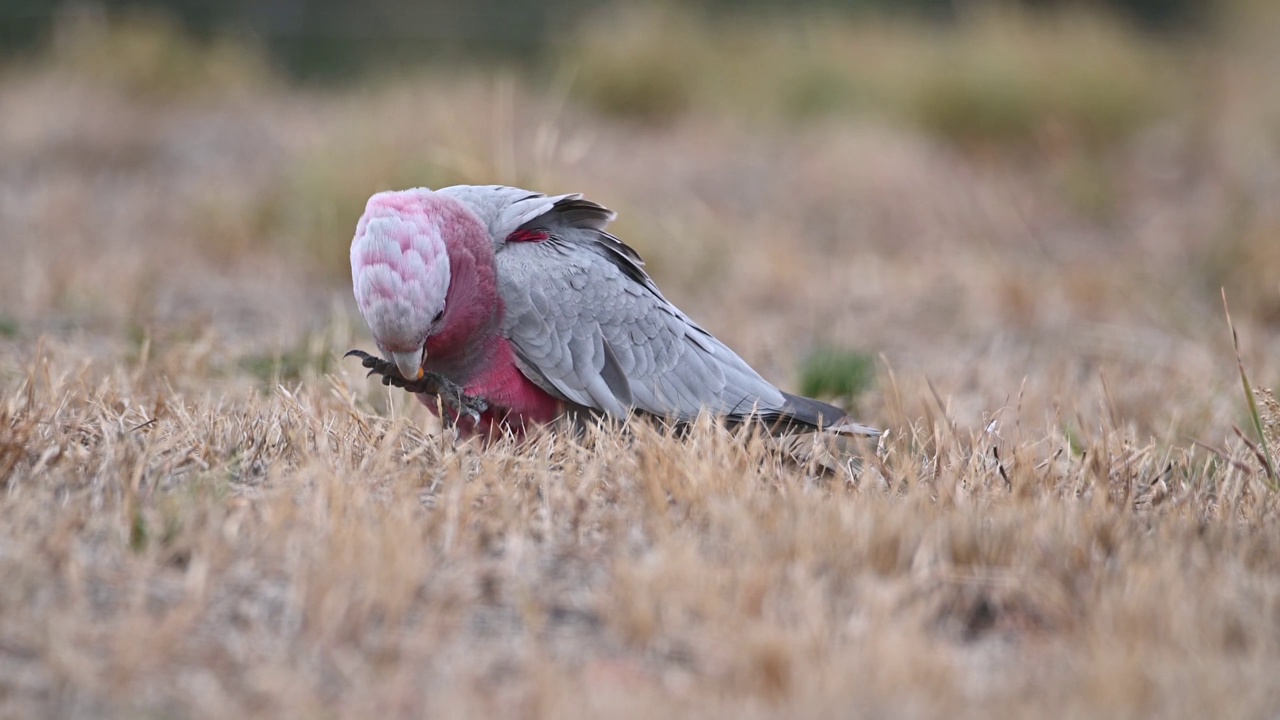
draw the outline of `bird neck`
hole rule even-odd
[[[442,327],[427,340],[425,369],[440,373],[461,384],[465,384],[478,372],[482,370],[493,346],[499,339],[498,330],[504,306],[498,293],[493,246],[486,241],[453,243],[447,248],[452,277],[446,297],[446,308]]]

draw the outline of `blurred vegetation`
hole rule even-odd
[[[1102,12],[1078,10],[1032,12],[1007,5],[979,6],[949,24],[831,14],[795,13],[785,18],[745,14],[729,18],[663,5],[624,5],[559,24],[555,53],[522,67],[521,73],[536,84],[547,76],[569,77],[572,98],[595,112],[637,123],[666,123],[693,111],[723,112],[740,117],[791,122],[832,117],[877,115],[970,148],[1037,142],[1106,151],[1167,114],[1186,85],[1189,60],[1170,45]],[[136,8],[121,14],[107,14],[84,8],[62,12],[44,56],[50,66],[137,97],[170,98],[179,95],[221,95],[278,80],[268,55],[254,42],[226,35],[189,36],[172,17]],[[1085,163],[1076,174],[1084,184],[1067,179],[1065,192],[1090,212],[1106,215],[1107,198],[1093,191],[1091,168]]]
[[[865,353],[833,348],[824,348],[815,352],[804,361],[801,368],[800,395],[819,398],[834,398],[843,401],[847,410],[856,410],[856,399],[873,385],[875,370],[873,358]]]
[[[492,0],[460,10],[424,5],[392,15],[339,3],[291,3],[295,17],[276,18],[267,11],[280,3],[228,4],[229,10],[214,12],[204,3],[106,3],[126,9],[108,12],[103,5],[66,5],[48,31],[47,64],[138,97],[221,94],[277,81],[276,63],[284,63],[296,73],[325,72],[317,64],[292,57],[275,45],[276,24],[307,37],[310,22],[350,20],[350,34],[371,16],[384,19],[370,36],[390,48],[405,28],[417,28],[437,40],[425,54],[463,52],[488,31],[500,46],[513,25],[528,36],[551,33],[521,55],[518,72],[534,84],[568,76],[572,98],[595,112],[637,123],[666,123],[691,112],[721,112],[739,117],[789,122],[847,116],[879,116],[967,147],[1036,143],[1107,151],[1167,114],[1187,85],[1190,59],[1166,40],[1137,29],[1121,17],[1067,3],[1056,9],[1035,11],[1010,3],[963,3],[968,10],[947,22],[921,22],[917,15],[835,12],[816,0],[809,11],[769,14],[770,3],[750,3],[758,12],[727,13],[713,1],[699,10],[673,4],[619,4],[589,13],[567,2],[542,8],[539,23],[523,16],[531,6]],[[1094,192],[1095,168],[1085,162],[1064,181],[1064,192],[1090,214],[1107,215],[1107,192]],[[325,53],[361,64],[381,51],[347,53],[332,47]],[[936,2],[916,0],[912,7],[937,16]],[[1187,12],[1174,2],[1167,11],[1172,18]],[[479,18],[502,18],[482,32]],[[249,29],[239,34],[214,31],[218,27]],[[467,56],[475,62],[493,53],[483,52]],[[193,36],[184,26],[202,28]]]
[[[326,268],[343,276],[347,275],[352,218],[360,217],[370,194],[377,188],[438,187],[455,183],[431,161],[429,153],[413,154],[385,143],[359,143],[349,152],[317,152],[300,158],[274,192],[260,198],[253,215],[258,227],[267,238],[298,256],[306,256],[319,268]]]
[[[650,7],[648,2],[593,3],[586,0],[474,0],[467,2],[387,0],[231,0],[215,3],[204,0],[104,0],[94,3],[41,0],[5,0],[0,3],[0,54],[39,46],[57,24],[57,16],[70,7],[99,7],[111,12],[159,11],[178,20],[189,32],[206,39],[225,32],[256,38],[287,69],[298,77],[346,75],[381,63],[444,58],[503,58],[523,62],[565,42],[567,34],[585,14],[606,6]],[[986,3],[955,0],[776,0],[701,0],[671,5],[692,10],[718,22],[747,15],[757,16],[834,13],[849,17],[893,14],[949,22]],[[1208,5],[1191,0],[1023,0],[1017,5],[1054,10],[1072,6],[1103,7],[1150,29],[1192,28],[1204,22]]]
[[[186,33],[171,16],[155,11],[136,10],[117,17],[82,9],[64,13],[53,31],[44,59],[53,69],[88,80],[98,87],[111,88],[130,96],[164,100],[179,97],[218,96],[259,87],[275,78],[270,59],[254,45],[226,37],[196,38]]]
[[[408,8],[377,2],[364,6],[335,2],[232,2],[220,7],[204,2],[1,5],[0,14],[30,19],[27,35],[47,42],[18,61],[118,92],[139,103],[228,96],[282,84],[290,77],[328,73],[396,58],[401,40],[420,46],[413,58],[519,59],[518,68],[497,75],[521,93],[567,92],[576,109],[642,126],[678,122],[692,115],[786,126],[868,119],[916,129],[941,142],[981,154],[1003,153],[1047,164],[1064,206],[1083,219],[1111,222],[1126,188],[1117,168],[1142,132],[1172,118],[1210,125],[1204,116],[1217,110],[1201,100],[1207,76],[1200,62],[1213,40],[1202,34],[1152,31],[1187,26],[1203,18],[1184,3],[1112,3],[1110,12],[1099,4],[912,1],[890,12],[882,1],[866,0],[836,10],[836,3],[811,0],[782,14],[778,6],[758,0],[734,11],[718,0],[693,5],[620,3],[587,11],[585,2],[538,5],[489,0],[462,8],[428,3]],[[349,122],[319,130],[343,141],[298,144],[267,191],[249,196],[201,196],[191,207],[203,246],[239,258],[243,248],[263,241],[307,258],[326,273],[345,274],[351,225],[370,193],[382,188],[492,181],[531,181],[512,168],[466,163],[468,137],[424,133],[423,115],[441,109],[436,92],[443,84],[485,79],[470,86],[492,88],[494,72],[427,64],[420,73],[415,65],[338,95],[351,110]],[[1280,318],[1274,295],[1275,223],[1264,214],[1223,230],[1221,239],[1203,251],[1202,272],[1210,291],[1235,284],[1261,317]],[[1269,18],[1269,0],[1231,0],[1208,28],[1273,49],[1272,35],[1249,12]],[[1269,127],[1280,137],[1280,93],[1251,100],[1251,108],[1270,108]],[[11,25],[1,37],[10,50],[26,43]],[[498,154],[486,146],[470,154],[482,158]],[[342,49],[348,41],[364,43],[357,52]],[[664,249],[651,253],[660,266]],[[486,105],[485,118],[501,114]],[[1275,64],[1257,63],[1258,74]]]
[[[949,28],[892,21],[855,22],[821,18],[798,18],[788,23],[712,23],[668,9],[627,11],[584,25],[578,42],[570,43],[563,59],[574,71],[576,97],[597,111],[622,118],[649,122],[670,120],[693,106],[724,108],[741,115],[805,118],[844,114],[881,114],[965,145],[1020,142],[1051,136],[1096,147],[1114,146],[1167,110],[1181,71],[1179,60],[1158,42],[1097,13],[1036,14],[1020,11],[977,12]]]
[[[292,346],[266,353],[249,355],[240,358],[239,369],[249,374],[268,386],[274,386],[283,383],[295,383],[308,376],[317,377],[331,371],[334,361],[331,338],[325,333],[307,333]]]
[[[1280,328],[1280,223],[1251,200],[1237,195],[1222,219],[1222,225],[1204,246],[1197,263],[1202,275],[1204,295],[1211,296],[1227,288],[1232,308],[1239,314],[1249,316],[1267,326]]]

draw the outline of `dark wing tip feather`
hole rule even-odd
[[[776,423],[783,429],[804,429],[815,430],[820,429],[844,435],[857,435],[878,436],[880,431],[870,427],[853,422],[844,411],[837,407],[815,399],[783,392],[786,403],[777,414]]]
[[[549,229],[557,236],[556,230],[569,228],[586,231],[586,237],[596,244],[597,250],[633,280],[639,283],[661,298],[661,294],[643,268],[645,264],[639,253],[621,240],[603,229],[617,217],[615,212],[593,201],[584,198],[570,196],[558,200],[548,212],[526,222],[515,232]]]
[[[595,202],[582,198],[569,197],[560,200],[553,206],[552,211],[561,222],[568,226],[587,229],[600,230],[615,219],[616,213]]]

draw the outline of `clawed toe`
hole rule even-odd
[[[344,357],[356,357],[360,359],[362,366],[369,369],[366,377],[378,376],[381,383],[385,386],[393,386],[406,388],[410,381],[405,380],[395,365],[381,358],[369,354],[361,350],[354,349],[347,352]]]
[[[373,371],[369,374],[376,372],[380,372],[380,368],[391,364],[384,360],[358,349],[354,349],[347,352],[343,357],[357,357],[361,359],[363,367],[369,368]]]
[[[483,398],[467,396],[462,387],[444,377],[434,373],[424,373],[422,378],[415,380],[409,380],[403,377],[395,365],[381,358],[357,349],[352,349],[343,356],[360,358],[362,366],[369,369],[368,377],[378,376],[381,383],[385,386],[394,386],[413,393],[435,395],[441,398],[460,417],[465,415],[475,423],[480,423],[480,414],[488,410],[488,404]]]

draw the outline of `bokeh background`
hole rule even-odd
[[[277,62],[295,77],[330,78],[374,71],[382,64],[430,61],[545,63],[549,55],[580,39],[584,17],[600,11],[603,5],[681,8],[717,23],[744,19],[753,24],[804,17],[824,16],[853,20],[894,15],[940,26],[952,25],[964,15],[993,4],[988,0],[803,0],[787,3],[770,0],[697,0],[688,3],[590,2],[583,0],[554,0],[539,3],[520,0],[481,0],[469,3],[393,0],[358,3],[347,0],[232,0],[221,4],[202,0],[114,0],[92,3],[64,3],[35,0],[8,0],[3,9],[4,29],[0,39],[8,51],[38,48],[69,6],[91,7],[110,13],[157,12],[180,24],[185,32],[204,38],[219,35],[237,35],[269,50]],[[1231,9],[1187,0],[1025,0],[1005,4],[1050,11],[1073,6],[1109,13],[1130,24],[1155,32],[1196,32],[1221,19]]]
[[[1267,0],[1060,2],[649,3],[513,2],[442,3],[305,1],[46,3],[1,3],[0,236],[6,258],[0,287],[5,335],[28,342],[53,328],[99,333],[103,346],[216,336],[222,363],[255,370],[264,381],[329,370],[321,338],[351,318],[345,257],[352,227],[370,193],[393,187],[503,182],[553,192],[581,191],[622,213],[615,230],[642,253],[662,286],[783,384],[852,400],[894,364],[943,383],[966,421],[976,423],[1019,392],[1093,412],[1099,404],[1061,385],[1068,376],[1101,386],[1107,366],[1146,380],[1114,383],[1111,402],[1145,430],[1189,434],[1241,420],[1206,378],[1234,381],[1219,292],[1226,287],[1264,387],[1277,383],[1274,347],[1280,322],[1280,149],[1278,10]],[[1178,413],[1152,411],[1184,388],[1189,391]]]
[[[1280,388],[1280,3],[1264,0],[670,2],[308,0],[127,2],[0,1],[0,715],[119,717],[452,716],[615,716],[838,717],[1027,717],[1274,717],[1280,704],[1280,558],[1274,499],[1222,306],[1225,291],[1252,385]],[[551,193],[580,192],[620,213],[613,231],[640,252],[663,292],[781,387],[829,398],[890,433],[880,449],[856,448],[826,474],[706,427],[689,442],[648,433],[486,448],[453,443],[422,407],[365,379],[341,352],[372,345],[351,301],[347,248],[367,196],[383,189],[463,183],[518,185]],[[1280,449],[1280,407],[1263,395],[1259,423]]]

